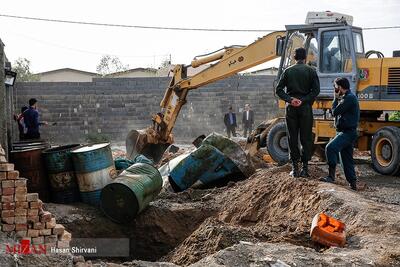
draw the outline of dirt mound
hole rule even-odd
[[[314,247],[307,239],[311,219],[319,209],[319,197],[314,194],[318,183],[311,179],[294,179],[288,175],[289,166],[275,168],[259,170],[252,177],[229,188],[220,195],[219,203],[222,203],[220,211],[216,217],[208,219],[179,246],[164,259],[178,264],[187,265],[193,263],[210,254],[243,241],[257,242],[262,241],[272,241],[276,242],[285,240],[297,244]],[[312,165],[311,170],[314,176],[320,176],[324,173],[318,168]]]
[[[314,165],[310,166],[311,177],[307,179],[302,178],[294,179],[288,175],[290,169],[288,165],[280,167],[259,170],[251,177],[228,188],[217,197],[216,202],[220,204],[220,211],[217,215],[206,220],[187,238],[176,248],[163,259],[184,266],[195,263],[205,257],[242,241],[249,242],[270,242],[296,246],[303,249],[307,248],[320,253],[334,253],[328,255],[346,258],[345,254],[351,255],[361,262],[372,262],[384,265],[395,261],[400,254],[400,249],[393,245],[400,242],[400,226],[396,222],[400,217],[400,207],[394,206],[388,207],[364,198],[359,192],[354,192],[345,187],[332,184],[321,183],[317,179],[327,174],[320,166]],[[318,212],[325,212],[345,222],[348,236],[346,251],[334,248],[328,249],[312,242],[309,237],[309,232],[312,219]],[[363,260],[365,252],[370,256]],[[347,262],[351,263],[351,256]]]

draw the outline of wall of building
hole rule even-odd
[[[42,74],[39,74],[40,80],[40,82],[67,82],[71,81],[78,82],[91,82],[95,75],[92,75],[84,73],[73,71],[59,71],[55,72],[51,72]]]
[[[129,130],[145,128],[150,125],[151,114],[159,112],[159,104],[169,81],[166,77],[157,77],[153,78],[113,78],[95,79],[91,82],[80,83],[74,82],[43,83],[39,82],[27,83],[18,83],[15,89],[16,109],[20,109],[32,96],[39,100],[39,111],[42,119],[51,122],[57,122],[56,126],[42,127],[42,136],[55,143],[83,142],[87,135],[103,134],[111,138],[114,142],[123,142]],[[256,123],[269,118],[276,116],[278,112],[277,104],[272,88],[274,78],[270,76],[235,76],[192,91],[188,94],[187,103],[183,108],[177,122],[174,132],[177,140],[191,140],[201,134],[207,134],[213,131],[224,133],[223,116],[229,105],[233,106],[236,112],[240,111],[246,103],[250,103],[254,110]],[[239,113],[238,120],[242,119]]]

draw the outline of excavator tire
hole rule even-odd
[[[267,142],[266,146],[269,154],[274,161],[281,165],[286,164],[289,160],[289,150],[286,129],[286,122],[278,122],[271,128],[267,136]]]
[[[381,174],[388,175],[394,175],[399,174],[400,168],[400,129],[397,127],[391,126],[387,126],[380,129],[374,134],[371,145],[371,152],[372,164],[374,169]]]

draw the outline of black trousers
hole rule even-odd
[[[286,123],[287,127],[288,139],[290,154],[290,159],[293,161],[299,161],[306,162],[310,160],[312,155],[313,141],[312,126],[313,128],[313,118],[312,105],[304,104],[299,107],[295,107],[288,105],[286,108]],[[299,137],[300,135],[301,152],[299,146]]]
[[[244,130],[243,136],[246,137],[247,137],[248,132],[250,136],[251,133],[252,131],[252,124],[243,124]]]
[[[236,136],[236,127],[231,125],[227,126],[226,125],[226,130],[228,138],[232,137],[231,136],[231,133],[235,138]]]

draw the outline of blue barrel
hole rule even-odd
[[[116,176],[116,172],[109,142],[108,143],[95,144],[83,146],[72,151],[71,152],[73,164],[79,187],[80,195],[83,202],[91,205],[98,206],[100,205],[100,194],[103,187],[112,181]]]
[[[153,200],[157,197],[161,190],[163,181],[159,171],[151,165],[146,163],[135,163],[123,172],[111,183],[104,187],[101,193],[101,207],[104,213],[112,220],[119,223],[126,223],[130,222]]]
[[[171,167],[168,178],[172,188],[175,192],[179,192],[185,190],[194,185],[203,185],[215,182],[229,175],[240,173],[240,171],[233,161],[228,158],[220,151],[211,145],[203,144],[197,149],[182,159],[175,166]]]
[[[45,165],[50,183],[51,201],[55,203],[66,204],[80,201],[79,190],[77,180],[75,175],[70,151],[80,146],[79,144],[73,144],[69,145],[62,146],[46,149],[42,153],[44,159]]]

